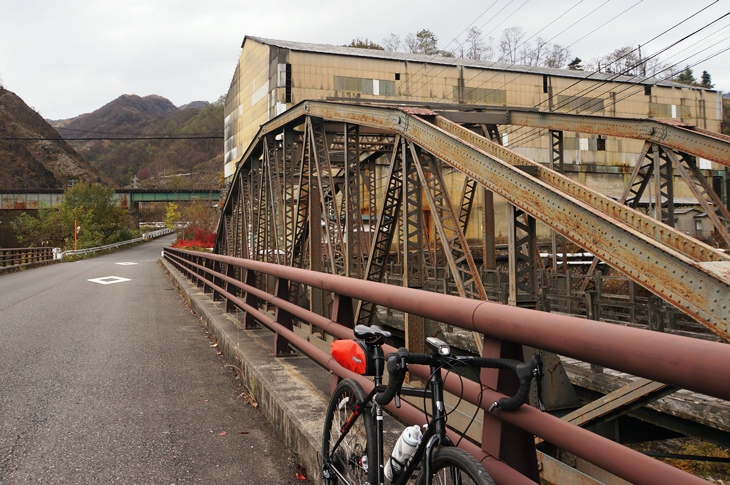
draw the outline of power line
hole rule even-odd
[[[617,79],[621,76],[631,71],[638,66],[686,40],[719,21],[728,16],[730,12],[712,21],[700,28],[665,47],[646,59],[632,66],[629,66],[620,72],[592,87],[587,87],[571,96],[571,100],[595,90]],[[533,140],[542,135],[532,136],[535,133],[542,133],[541,129],[532,129],[515,140],[511,143],[525,143]],[[691,18],[718,2],[715,1],[657,36],[647,41],[647,43],[652,41],[677,27],[690,18]],[[680,63],[676,63],[655,73],[650,77],[645,76],[642,80],[639,76],[634,76],[629,80],[636,80],[633,82],[646,84],[646,80],[650,79],[660,73],[671,69]],[[561,91],[550,96],[547,101],[555,97],[584,80],[587,80],[596,73],[593,72],[575,82]],[[570,111],[580,112],[582,107],[591,105],[592,100],[586,100],[577,106],[570,109]],[[712,34],[711,34],[692,45],[687,48],[683,49],[680,53],[706,40],[725,28],[724,27]],[[561,106],[557,106],[557,108],[564,107],[570,100],[566,100]],[[656,82],[648,84],[655,85],[663,80],[659,78]],[[534,106],[536,108],[545,103],[545,100]],[[518,127],[513,133],[524,128],[526,127]],[[624,92],[632,87],[630,86],[625,89],[618,92]],[[685,61],[693,56],[691,55],[685,58]],[[591,113],[595,112],[599,109],[594,109]],[[678,54],[673,54],[669,59],[673,57]],[[613,106],[618,102],[615,99]],[[605,92],[598,96],[606,94]]]

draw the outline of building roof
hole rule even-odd
[[[526,74],[549,75],[570,78],[598,81],[609,81],[636,84],[699,89],[706,89],[669,81],[665,81],[650,77],[625,76],[599,72],[582,71],[535,66],[529,66],[496,62],[475,60],[460,58],[397,52],[381,50],[288,41],[270,39],[253,36],[245,36],[242,45],[242,49],[248,39],[262,44],[295,51],[354,57],[424,63],[451,66],[461,66],[482,69],[496,70]]]

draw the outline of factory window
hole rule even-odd
[[[603,110],[604,108],[604,99],[581,96],[557,95],[558,100],[557,109],[562,110],[588,114]]]
[[[291,64],[285,63],[280,63],[277,70],[278,72],[277,87],[284,88],[285,94],[285,103],[292,103],[292,73]]]
[[[470,104],[506,105],[506,90],[500,89],[476,88],[464,87],[463,103]],[[458,93],[458,87],[455,87],[453,92]]]
[[[338,76],[334,76],[334,90],[341,93],[353,93],[369,95],[392,96],[395,94],[395,81]]]

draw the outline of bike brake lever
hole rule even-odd
[[[396,392],[394,400],[396,408],[398,408],[398,410],[401,406],[401,403],[400,394]]]

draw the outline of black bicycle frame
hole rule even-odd
[[[430,465],[433,448],[440,444],[454,445],[446,435],[446,412],[443,397],[444,387],[439,367],[430,366],[431,372],[427,389],[401,388],[399,394],[424,398],[431,398],[432,412],[432,418],[424,432],[420,443],[410,461],[393,485],[405,485],[418,466],[422,462],[426,476],[426,485],[431,485]],[[368,403],[373,403],[372,412],[375,418],[376,434],[376,463],[368,463],[368,466],[376,466],[378,485],[385,483],[383,456],[383,411],[382,406],[376,403],[373,398],[377,393],[382,392],[385,388],[382,384],[383,362],[381,350],[381,359],[378,360],[376,350],[376,370],[374,378],[375,386],[362,402],[357,402],[353,411],[340,430],[340,436],[333,446],[331,451],[332,455],[359,417],[366,411]],[[340,480],[346,481],[336,468],[328,465],[328,468],[336,474]],[[399,400],[398,393],[395,400]]]

